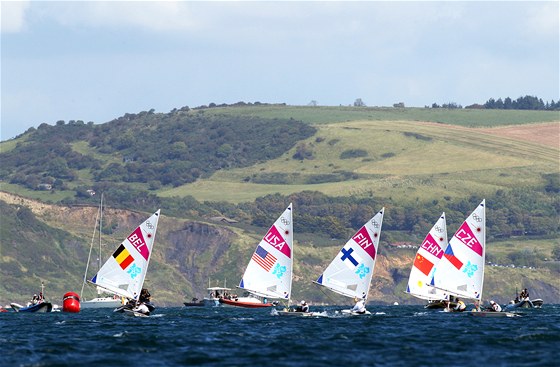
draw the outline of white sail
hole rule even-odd
[[[117,295],[132,299],[138,296],[143,286],[153,248],[160,212],[160,209],[138,227],[121,243],[113,254],[105,263],[90,282]]]
[[[293,258],[293,234],[292,211],[292,204],[290,204],[283,213],[275,222],[260,242],[252,256],[240,283],[239,287],[255,294],[273,299],[289,299],[291,294]]]
[[[437,265],[443,256],[447,243],[447,233],[445,213],[443,213],[426,236],[416,254],[410,274],[406,292],[417,298],[429,300],[438,300],[445,299],[446,295],[445,292],[433,287],[429,285],[435,271]]]
[[[324,286],[333,291],[348,297],[356,297],[366,299],[368,294],[376,259],[384,212],[384,208],[366,223],[350,238],[316,282],[318,284]]]
[[[485,251],[485,199],[479,205],[462,224],[450,241],[441,260],[437,266],[431,284],[439,289],[447,292],[458,297],[480,300],[482,292],[484,275]]]

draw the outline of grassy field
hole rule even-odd
[[[336,122],[344,122],[360,120],[377,121],[429,121],[471,127],[489,127],[524,124],[530,123],[559,121],[559,111],[498,110],[456,109],[408,108],[374,107],[326,106],[272,106],[247,106],[206,109],[204,113],[229,114],[241,114],[259,116],[269,118],[291,118],[313,124],[326,124]]]
[[[521,186],[533,186],[542,184],[541,174],[558,172],[558,149],[530,142],[485,133],[479,129],[471,129],[447,125],[406,121],[355,121],[351,122],[316,125],[319,131],[305,142],[307,149],[313,152],[313,159],[297,160],[292,158],[297,148],[274,160],[244,168],[219,171],[209,178],[175,188],[162,190],[158,193],[164,197],[191,195],[200,200],[220,200],[235,202],[251,201],[260,196],[277,192],[287,194],[304,190],[316,190],[332,196],[368,196],[397,197],[402,200],[431,199],[444,197],[464,197],[471,194],[484,195],[493,193],[499,189],[509,189]],[[345,172],[355,175],[353,179],[315,184],[304,184],[317,175],[335,174]],[[253,182],[265,176],[290,176],[286,184],[258,184]],[[342,153],[353,149],[359,149],[367,153],[364,157],[347,159],[341,158]]]
[[[155,193],[167,197],[191,195],[201,201],[226,201],[235,203],[251,201],[260,196],[274,193],[289,194],[311,189],[333,196],[390,197],[406,201],[438,199],[442,197],[461,198],[474,194],[478,196],[492,194],[497,190],[519,187],[534,187],[543,183],[542,174],[558,172],[559,148],[553,143],[548,145],[496,132],[496,127],[516,125],[537,131],[540,122],[560,122],[559,111],[490,110],[411,108],[276,106],[272,105],[254,106],[246,106],[193,110],[189,113],[249,115],[271,118],[291,118],[313,124],[318,130],[316,134],[278,158],[248,167],[218,171],[210,177],[175,188],[164,187]],[[71,189],[67,192],[54,194],[24,189],[18,186],[2,183],[3,190],[42,200],[57,201],[74,195],[73,187],[84,185],[91,185],[93,178],[89,171],[81,170],[76,181],[66,183]],[[73,142],[72,150],[100,160],[105,165],[123,162],[119,154],[99,154],[85,142]],[[292,157],[303,144],[313,159],[297,160]],[[12,149],[21,138],[0,143],[0,151]],[[363,154],[359,157],[344,159],[344,154],[357,149]],[[148,184],[136,183],[135,188],[146,189]],[[493,127],[492,133],[484,127]]]

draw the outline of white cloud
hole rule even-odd
[[[25,27],[25,14],[28,9],[30,5],[30,1],[0,1],[1,25],[1,33],[16,33],[22,31]]]
[[[544,37],[552,39],[557,39],[559,32],[559,22],[560,8],[558,2],[548,2],[539,7],[533,7],[529,9],[526,20],[526,29],[536,37]]]

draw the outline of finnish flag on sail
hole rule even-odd
[[[350,270],[354,270],[359,264],[363,262],[362,260],[363,260],[356,252],[352,247],[351,244],[346,244],[341,250],[340,252],[341,256],[340,258],[343,262]]]

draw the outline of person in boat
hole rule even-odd
[[[132,309],[135,313],[136,312],[146,315],[149,315],[150,313],[149,308],[143,303],[139,303]]]
[[[307,303],[303,300],[302,300],[300,304],[300,305],[295,308],[295,312],[309,312],[309,307]]]
[[[142,288],[140,295],[139,302],[142,303],[147,303],[151,302],[151,295],[147,289],[148,288]]]
[[[465,311],[466,307],[465,303],[460,299],[458,298],[456,298],[456,302],[457,304],[454,309],[454,311],[461,312]]]
[[[472,310],[475,312],[481,312],[480,302],[479,300],[475,300],[474,303],[475,308]]]
[[[497,312],[501,312],[502,310],[501,306],[494,301],[492,299],[490,302],[491,307],[491,311]]]
[[[34,294],[32,298],[31,303],[34,305],[38,303],[39,299],[37,295],[38,294]]]
[[[520,295],[520,299],[523,300],[528,300],[529,298],[529,294],[527,290],[527,288],[526,288],[522,290]]]
[[[365,307],[365,303],[364,299],[358,299],[356,296],[354,299],[355,303],[356,302],[354,306],[351,311],[355,313],[362,314],[363,314],[367,311]]]

